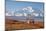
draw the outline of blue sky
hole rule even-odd
[[[19,9],[20,11],[18,11],[19,14],[20,12],[21,11],[21,14],[23,12],[22,9],[23,8],[30,6],[31,6],[34,11],[38,13],[39,13],[40,9],[42,11],[44,7],[43,8],[44,4],[43,3],[35,2],[18,2],[10,0],[6,0],[6,12],[7,10],[14,11],[14,9],[17,13],[17,11],[15,10]],[[29,13],[29,12],[28,11],[28,13]]]
[[[34,10],[35,9],[38,10],[43,9],[42,5],[43,7],[43,3],[39,3],[27,2],[17,2],[9,0],[6,0],[6,6],[8,9],[11,8],[15,8],[15,10],[17,6],[18,8],[21,7],[32,6]]]

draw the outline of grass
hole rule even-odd
[[[29,23],[23,22],[16,22],[16,19],[14,23],[14,20],[9,20],[7,21],[6,19],[6,25],[5,26],[6,30],[18,30],[22,29],[20,30],[27,29],[37,29],[44,28],[44,23],[42,22],[38,22],[36,21],[34,25],[32,22],[28,24]]]

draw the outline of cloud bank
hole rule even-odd
[[[34,10],[31,6],[24,7],[20,9],[18,8],[18,10],[17,9],[12,11],[10,10],[8,12],[6,12],[6,16],[27,16],[29,13],[31,16],[36,16],[37,18],[39,16],[43,17],[43,10],[41,10],[41,12]],[[7,11],[7,10],[6,10]],[[36,12],[35,11],[36,11]]]

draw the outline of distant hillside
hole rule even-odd
[[[45,19],[42,17],[33,17],[29,18],[24,16],[7,16],[4,18],[15,20],[23,20],[30,19],[39,20],[43,21]]]

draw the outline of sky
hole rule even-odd
[[[44,12],[44,6],[43,8],[44,4],[45,3],[35,2],[17,2],[13,0],[6,0],[6,15],[9,16],[15,16],[13,14],[15,11],[15,15],[18,16],[22,16],[23,12],[25,16],[28,14],[30,14],[34,16],[39,16],[43,17],[44,13],[43,10]],[[13,15],[8,15],[11,14]]]

